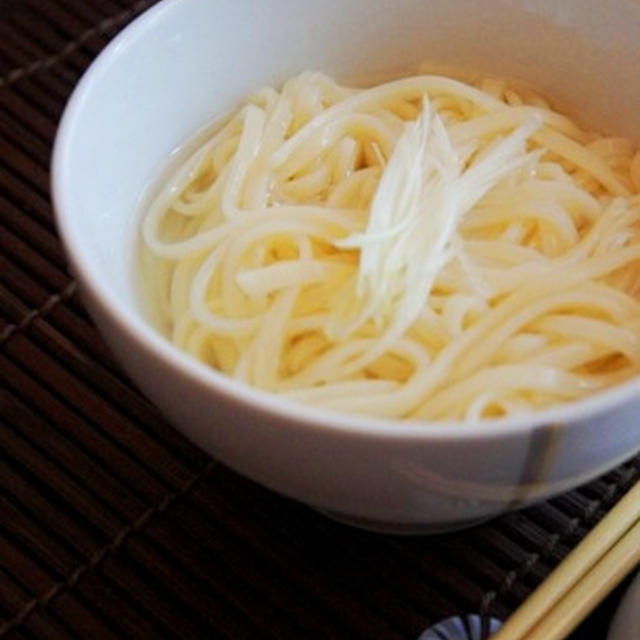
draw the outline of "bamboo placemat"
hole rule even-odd
[[[437,537],[402,538],[370,534],[338,525],[300,505],[270,493],[212,461],[174,431],[130,383],[109,354],[79,301],[55,232],[49,198],[49,166],[52,141],[66,99],[83,70],[107,42],[152,0],[0,0],[0,302],[1,425],[0,430],[0,638],[15,640],[150,638],[346,638],[415,639],[428,625],[454,614],[474,612],[505,619],[640,475],[640,456],[584,487],[549,502],[463,532]],[[573,638],[602,637],[607,612],[602,609]]]

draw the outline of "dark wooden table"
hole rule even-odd
[[[429,624],[458,613],[477,612],[504,620],[640,475],[640,456],[587,486],[524,512],[511,514],[471,530],[445,536],[406,538],[374,535],[336,524],[306,508],[270,493],[212,461],[174,431],[132,385],[110,356],[79,300],[56,235],[49,198],[50,149],[65,101],[82,72],[112,36],[151,2],[127,0],[0,0],[0,362],[1,366],[0,437],[0,638],[8,640],[203,638],[416,639]],[[618,592],[574,634],[574,638],[602,638]]]

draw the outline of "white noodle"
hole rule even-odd
[[[436,75],[404,78],[364,90],[343,87],[323,74],[306,72],[286,82],[282,90],[262,89],[223,119],[167,181],[149,207],[142,224],[142,279],[158,326],[183,350],[241,381],[290,398],[335,410],[420,420],[471,420],[508,415],[574,400],[620,382],[640,372],[640,153],[626,138],[604,138],[583,130],[532,91],[516,92],[500,80],[485,80],[479,87]]]

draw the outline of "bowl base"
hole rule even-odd
[[[327,517],[342,524],[365,530],[374,533],[394,535],[435,535],[449,533],[474,527],[491,519],[496,516],[486,516],[463,521],[436,523],[408,523],[380,521],[348,515],[326,510],[318,509],[318,511]]]

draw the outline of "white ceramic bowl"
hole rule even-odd
[[[329,415],[241,386],[184,355],[150,327],[143,316],[134,286],[134,249],[141,192],[167,164],[171,153],[209,119],[233,105],[244,94],[268,83],[276,84],[302,69],[318,69],[343,79],[380,71],[403,71],[425,61],[523,79],[555,96],[566,107],[602,129],[640,137],[640,73],[640,4],[631,0],[577,0],[571,3],[539,0],[241,0],[165,0],[140,17],[110,44],[80,82],[67,108],[58,134],[53,161],[53,189],[59,229],[90,311],[112,349],[137,384],[187,437],[230,467],[275,490],[351,522],[373,528],[410,531],[433,530],[467,524],[571,488],[620,463],[640,448],[640,379],[566,409],[543,412],[530,419],[478,425],[408,424],[359,417]]]

